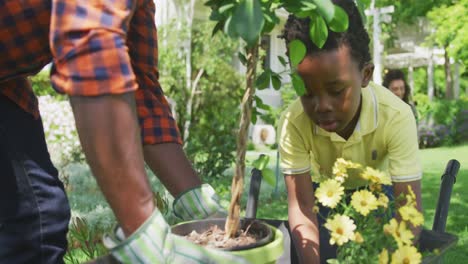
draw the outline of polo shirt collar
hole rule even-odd
[[[361,137],[372,132],[377,128],[378,122],[378,104],[376,96],[374,89],[375,84],[371,82],[366,88],[362,89],[361,95],[362,101],[360,116],[357,124],[355,129],[350,137],[348,141],[360,140]],[[328,136],[332,141],[347,142],[342,137],[335,133],[331,133],[321,128],[317,125],[313,123],[313,128],[314,134],[324,136]]]

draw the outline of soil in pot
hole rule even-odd
[[[189,240],[199,245],[229,251],[243,250],[261,246],[273,241],[273,233],[269,226],[260,221],[252,219],[245,219],[241,220],[241,227],[235,238],[226,238],[224,228],[225,219],[207,219],[198,221],[188,222],[177,225],[172,228],[172,233],[179,235],[184,236]]]

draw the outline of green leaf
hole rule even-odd
[[[257,159],[253,161],[252,166],[257,169],[261,171],[263,171],[267,166],[269,162],[269,156],[264,154],[261,154]]]
[[[218,22],[215,26],[212,31],[212,34],[211,35],[213,36],[219,31],[223,29],[224,25],[222,22]]]
[[[336,5],[335,6],[335,13],[334,17],[330,23],[328,24],[330,29],[335,32],[343,32],[347,30],[349,22],[348,16],[346,12],[340,7]]]
[[[219,10],[212,10],[211,14],[210,15],[209,19],[213,21],[219,21],[222,17],[218,11]]]
[[[311,12],[309,11],[300,11],[296,13],[294,13],[296,17],[301,18],[306,18],[310,16],[311,16]]]
[[[255,125],[257,121],[257,112],[256,108],[254,108],[252,109],[251,120],[252,124]]]
[[[281,64],[285,67],[287,66],[287,62],[285,58],[282,56],[278,56],[278,59]]]
[[[306,1],[302,1],[301,3],[302,5],[301,10],[304,11],[309,11],[314,10],[318,7],[314,3]]]
[[[277,74],[271,76],[272,85],[275,90],[279,90],[281,87],[281,77]]]
[[[228,11],[234,7],[235,5],[234,3],[231,3],[224,5],[219,8],[219,13],[222,14],[227,11]]]
[[[269,168],[264,168],[262,171],[262,176],[266,183],[274,187],[276,182],[276,178],[275,174],[273,170]]]
[[[261,98],[257,96],[255,96],[256,107],[264,110],[269,110],[270,108],[270,106],[269,106],[263,102]]]
[[[289,56],[292,67],[295,67],[302,61],[306,54],[306,47],[302,42],[302,41],[296,39],[296,40],[291,41],[288,46]]]
[[[322,48],[326,41],[328,36],[328,29],[325,21],[321,16],[317,15],[312,17],[311,16],[310,27],[310,35],[311,39],[318,48]]]
[[[239,36],[234,25],[233,20],[231,15],[230,17],[228,17],[224,25],[224,32],[226,32],[226,34],[232,38],[237,38]]]
[[[328,0],[313,0],[314,3],[317,7],[319,14],[320,12],[321,17],[325,18],[326,21],[329,22],[333,19],[335,10],[332,1]]]
[[[294,90],[295,90],[297,95],[299,96],[303,96],[305,94],[305,90],[306,91],[304,82],[300,76],[295,72],[291,74],[291,79],[293,86]]]
[[[312,13],[313,10],[317,9],[317,7],[314,3],[306,1],[300,1],[301,6],[300,7],[296,12],[293,12],[296,17],[300,18],[304,18],[309,17]]]
[[[247,64],[247,60],[244,54],[240,52],[238,53],[238,57],[240,61],[243,65],[246,65]]]
[[[264,18],[263,14],[259,0],[241,0],[240,4],[236,8],[234,11],[231,22],[235,32],[243,39],[244,39],[250,47],[257,43],[262,29],[264,25]]]
[[[270,71],[266,70],[264,72],[259,75],[257,79],[255,84],[259,90],[262,90],[268,88],[269,84],[270,84],[270,80],[271,76]]]
[[[267,9],[264,13],[265,23],[262,31],[261,34],[267,34],[271,32],[278,23],[279,25],[280,20],[275,13],[268,10]]]
[[[367,19],[365,13],[365,6],[362,0],[356,0],[356,3],[360,14],[364,25],[368,22],[366,22]]]

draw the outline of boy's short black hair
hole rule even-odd
[[[405,86],[405,90],[404,95],[402,99],[404,102],[409,103],[410,87],[407,82],[405,77],[405,73],[403,71],[396,69],[392,70],[390,70],[385,74],[382,85],[387,88],[389,89],[390,83],[395,80],[401,80],[403,81]]]
[[[329,30],[327,39],[324,45],[320,50],[310,39],[309,30],[310,19],[306,18],[302,19],[298,18],[293,15],[289,15],[288,19],[285,25],[282,36],[287,44],[296,39],[301,40],[306,46],[307,50],[307,54],[311,55],[316,54],[322,51],[328,51],[337,49],[342,45],[347,45],[350,49],[351,56],[359,63],[360,70],[367,63],[371,61],[371,57],[369,49],[370,38],[363,24],[362,18],[356,5],[353,0],[333,0],[332,2],[344,9],[349,18],[349,25],[347,31],[338,33]]]

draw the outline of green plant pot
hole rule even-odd
[[[256,245],[245,247],[240,247],[226,250],[231,252],[233,254],[244,258],[251,263],[260,264],[275,263],[283,253],[283,235],[280,230],[262,221],[249,219],[241,219],[241,227],[248,225],[252,221],[259,223],[271,231],[271,238],[264,239],[260,239]],[[203,232],[213,225],[217,225],[223,228],[226,219],[208,219],[197,221],[184,222],[171,227],[172,233],[183,236],[188,235],[193,229],[199,233]]]

